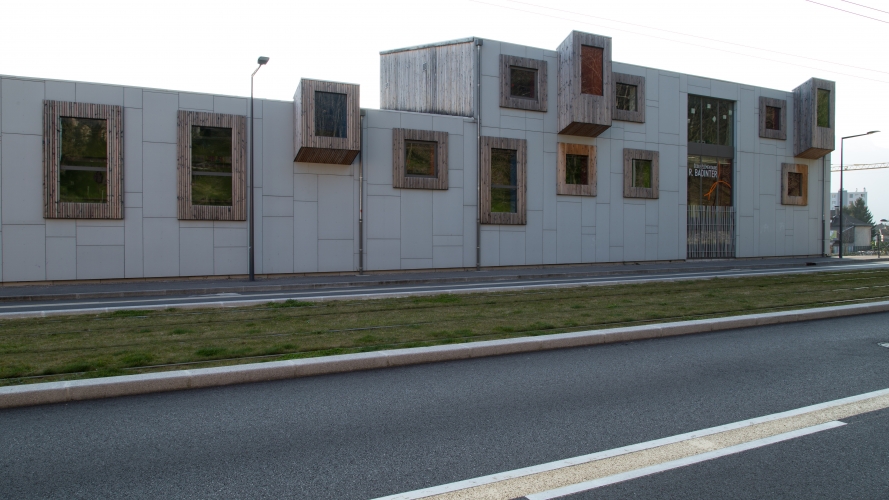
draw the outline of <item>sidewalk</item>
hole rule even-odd
[[[786,258],[735,260],[697,260],[681,262],[596,264],[582,265],[557,265],[517,268],[484,268],[480,271],[465,270],[405,272],[373,272],[362,275],[354,274],[266,277],[250,282],[245,278],[214,279],[210,278],[190,279],[186,278],[103,282],[79,282],[71,284],[45,284],[0,286],[0,302],[16,302],[102,298],[203,295],[226,293],[240,293],[395,285],[404,285],[546,279],[674,273],[686,273],[733,270],[778,269],[812,266],[842,266],[861,263],[861,259],[813,258]]]

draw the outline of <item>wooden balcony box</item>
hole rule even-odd
[[[305,162],[350,165],[360,151],[360,130],[359,85],[306,79],[302,79],[294,96],[294,162]]]
[[[812,159],[821,158],[835,149],[835,82],[816,78],[812,78],[793,90],[794,102],[794,156],[799,158]]]
[[[559,46],[558,121],[559,134],[595,137],[611,127],[612,121],[614,94],[613,84],[611,38],[582,32],[573,31]]]

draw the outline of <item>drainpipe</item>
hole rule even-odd
[[[365,109],[360,109],[359,144],[359,189],[358,220],[359,256],[358,267],[359,275],[363,275],[364,271],[363,246],[363,159],[363,123],[365,116]]]
[[[827,195],[826,193],[827,179],[831,172],[825,170],[826,168],[826,155],[822,157],[822,185],[821,208],[821,213],[822,253],[822,257],[825,257],[829,254],[825,251],[826,245],[825,221],[824,200]]]
[[[480,199],[480,191],[481,187],[480,182],[482,152],[481,147],[481,75],[481,47],[483,44],[483,39],[475,39],[477,50],[477,80],[476,103],[477,139],[477,208],[476,235],[476,270],[480,271],[481,248],[480,241],[481,229],[480,216],[481,212]]]

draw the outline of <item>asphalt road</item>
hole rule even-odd
[[[302,290],[226,293],[203,295],[161,296],[35,301],[19,302],[8,300],[0,301],[0,317],[23,314],[31,314],[103,311],[121,309],[161,309],[169,307],[212,306],[230,306],[247,305],[292,299],[312,301],[333,298],[362,298],[427,294],[472,292],[585,285],[601,285],[728,277],[850,271],[872,269],[884,269],[889,265],[887,261],[870,260],[844,263],[843,265],[762,269],[748,268],[749,264],[739,264],[736,269],[705,271],[676,271],[589,277],[551,278],[507,280],[493,280],[489,277],[473,281],[461,283],[375,285],[371,286],[332,286],[328,288]]]
[[[257,498],[367,499],[549,462],[807,406],[889,387],[889,350],[877,344],[889,341],[889,313],[689,336],[262,383],[0,411],[0,498]],[[835,477],[848,497],[865,498],[886,485],[871,478],[886,477],[885,417],[866,420],[866,413],[860,423],[598,490],[608,498],[633,496],[635,491],[655,495],[665,480],[673,498],[718,498],[726,490],[735,498],[813,498],[802,486],[808,474],[820,474],[821,485]],[[770,474],[753,489],[744,485],[760,474]],[[835,471],[830,461],[845,467]]]

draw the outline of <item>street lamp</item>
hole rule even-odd
[[[870,131],[866,133],[843,137],[841,139],[841,159],[840,182],[840,187],[838,195],[839,215],[839,229],[838,233],[840,237],[839,248],[839,258],[843,259],[843,210],[844,206],[843,193],[843,140],[877,133],[880,131]]]
[[[249,200],[248,221],[249,232],[248,253],[248,267],[249,281],[255,281],[254,268],[254,227],[255,223],[254,218],[254,177],[255,141],[253,133],[254,121],[253,119],[254,113],[253,79],[258,70],[269,61],[268,57],[260,56],[257,61],[258,66],[251,76],[250,113],[250,131],[249,135],[251,143],[250,148],[251,154],[249,170],[249,177],[250,179],[248,193]]]
[[[882,257],[881,256],[881,249],[883,241],[883,237],[882,230],[884,228],[878,228],[877,235],[876,234],[877,242],[878,258]],[[881,225],[885,225],[889,220],[885,219],[880,220]]]

